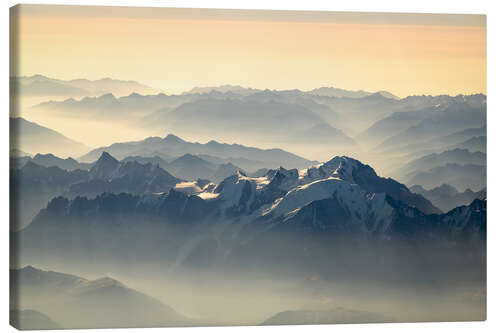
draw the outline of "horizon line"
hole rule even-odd
[[[465,93],[465,92],[455,94],[449,93],[431,94],[419,93],[410,94],[402,97],[395,94],[387,89],[381,89],[374,91],[366,90],[358,88],[356,89],[349,89],[331,85],[320,85],[315,88],[309,90],[305,90],[297,88],[258,88],[250,86],[245,86],[235,83],[223,83],[216,85],[197,85],[177,93],[168,91],[172,89],[159,88],[133,79],[114,78],[110,76],[102,77],[95,79],[91,79],[82,77],[78,77],[70,79],[63,79],[57,78],[44,74],[37,73],[30,75],[17,75],[9,76],[10,79],[23,78],[27,78],[39,76],[50,79],[69,82],[79,80],[87,80],[93,82],[108,79],[108,80],[137,83],[151,89],[160,91],[156,94],[142,94],[135,92],[117,98],[128,96],[135,94],[143,96],[152,96],[162,94],[168,96],[175,96],[187,94],[193,89],[214,88],[218,88],[228,86],[251,90],[281,92],[292,91],[297,90],[304,93],[309,93],[314,90],[322,88],[330,88],[342,90],[350,92],[364,92],[370,95],[359,98],[363,98],[380,93],[387,92],[399,99],[404,99],[408,97],[419,96],[430,96],[434,97],[443,96],[448,96],[453,97],[464,96],[483,95],[487,96],[487,92],[481,92],[483,91]],[[83,96],[80,100],[86,97],[92,97],[96,98],[108,95],[112,95],[116,98],[115,94],[110,92],[97,96]],[[73,99],[80,101],[72,97],[70,97],[64,100]],[[207,94],[211,92],[205,93],[191,93],[194,94]]]

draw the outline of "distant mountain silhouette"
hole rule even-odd
[[[331,307],[329,308],[325,306],[324,308],[295,310],[283,311],[265,320],[261,325],[307,325],[330,324],[368,323],[373,323],[394,322],[394,319],[376,313],[364,311],[348,309],[340,307]]]
[[[163,168],[165,169],[165,168],[168,164],[170,162],[175,159],[175,157],[162,155],[163,156],[157,156],[159,155],[148,157],[146,157],[137,155],[135,156],[128,156],[120,161],[125,162],[136,161],[142,164],[145,164],[150,163],[154,165],[158,165]]]
[[[37,154],[32,158],[28,156],[20,157],[11,157],[11,161],[14,163],[15,167],[20,168],[24,166],[28,161],[30,161],[36,164],[47,167],[56,166],[62,169],[70,171],[78,169],[87,170],[91,168],[92,164],[90,163],[80,163],[70,157],[63,159],[49,153],[50,154]]]
[[[56,320],[63,328],[91,328],[142,327],[169,326],[183,326],[189,324],[195,324],[195,322],[179,314],[172,308],[149,296],[129,288],[120,282],[108,277],[92,280],[73,275],[41,270],[31,266],[27,266],[21,269],[10,270],[11,288],[14,305],[18,302],[48,315]],[[33,324],[34,313],[25,313],[23,310],[17,318],[17,328]],[[42,319],[47,325],[52,324],[46,316],[38,314],[38,324]],[[34,327],[38,329],[43,327]],[[53,326],[49,328],[57,328]]]
[[[309,94],[321,96],[336,97],[340,98],[344,97],[349,98],[362,98],[373,94],[374,93],[367,92],[362,90],[354,91],[337,88],[331,87],[321,87],[308,91]],[[377,92],[382,95],[386,98],[399,99],[398,97],[386,91]]]
[[[476,199],[486,199],[486,188],[477,192],[467,189],[463,192],[458,192],[458,190],[452,186],[445,184],[439,186],[429,190],[425,190],[421,185],[415,185],[409,188],[413,192],[421,195],[429,200],[443,211],[447,212],[459,206],[464,206],[468,205]]]
[[[388,116],[376,122],[371,126],[360,134],[357,139],[364,142],[370,142],[373,144],[380,143],[384,140],[392,136],[397,134],[406,128],[417,124],[422,120],[431,115],[435,111],[433,107],[426,109],[415,111],[395,112]]]
[[[236,85],[220,85],[222,86],[202,87],[195,87],[183,93],[184,94],[207,94],[215,91],[216,92],[224,93],[231,92],[236,94],[245,95],[250,95],[260,90],[251,88],[246,88]]]
[[[438,154],[447,150],[462,149],[469,149],[465,144],[466,141],[471,140],[476,137],[486,136],[486,126],[476,127],[468,128],[454,132],[450,134],[440,135],[436,137],[432,137],[422,142],[418,141],[414,143],[408,143],[403,146],[394,147],[390,146],[385,148],[381,146],[379,148],[381,154],[385,154],[391,156],[397,156],[401,158],[401,163],[403,164],[424,156],[432,154]],[[474,152],[479,151],[486,152],[486,145],[484,141],[483,151],[480,149],[482,144],[481,141],[477,150],[473,145],[469,151]]]
[[[31,154],[40,153],[52,153],[60,156],[79,155],[89,150],[90,149],[83,144],[70,139],[55,131],[32,122],[30,122],[20,117],[14,118],[10,117],[10,145],[11,149],[16,149],[27,152]]]
[[[407,175],[403,180],[407,185],[420,185],[426,188],[432,188],[440,184],[449,184],[464,192],[467,189],[471,189],[477,191],[486,187],[486,167],[485,165],[448,163],[448,164],[430,169],[425,171],[416,171]]]
[[[328,142],[335,146],[341,145],[345,147],[351,147],[356,146],[356,142],[351,138],[346,135],[341,131],[327,124],[320,124],[312,127],[308,129],[299,131],[294,134],[291,139],[292,142],[305,146],[309,145],[313,147],[320,145],[324,145],[327,141]]]
[[[117,80],[109,78],[104,78],[97,80],[78,79],[70,80],[62,80],[51,78],[38,74],[31,76],[10,77],[10,84],[12,93],[24,96],[78,97],[87,96],[96,96],[111,93],[118,96],[124,96],[132,93],[147,94],[156,94],[160,90],[146,86],[134,81]]]
[[[382,151],[389,149],[397,151],[400,149],[404,151],[404,147],[409,144],[418,144],[426,141],[473,127],[478,127],[483,126],[486,122],[486,105],[481,105],[476,107],[472,107],[465,103],[453,103],[441,109],[437,112],[433,112],[430,116],[425,118],[416,124],[409,127],[383,141],[377,148]]]
[[[174,131],[180,135],[194,133],[205,136],[211,136],[214,132],[227,138],[234,137],[246,140],[258,138],[258,142],[275,139],[279,142],[287,143],[294,132],[299,132],[320,124],[325,124],[325,118],[320,114],[324,112],[334,115],[334,111],[325,111],[323,107],[306,106],[299,103],[286,103],[280,100],[278,101],[274,98],[268,100],[267,96],[256,97],[252,95],[242,100],[232,99],[200,99],[196,101],[186,103],[172,110],[158,111],[153,124],[146,125],[157,126],[164,131]],[[346,137],[341,131],[332,127],[332,133]]]
[[[195,143],[185,141],[173,134],[169,134],[164,138],[154,137],[146,139],[142,141],[132,142],[116,143],[110,146],[96,149],[79,158],[80,161],[87,162],[95,161],[105,150],[117,158],[123,158],[136,155],[147,156],[153,156],[159,153],[171,156],[181,156],[187,154],[198,155],[202,154],[224,159],[238,159],[243,158],[247,160],[254,160],[259,162],[255,169],[262,168],[263,165],[272,168],[278,167],[282,165],[286,167],[297,167],[301,168],[309,166],[315,163],[306,159],[280,149],[262,149],[235,144],[220,143],[215,141],[211,141],[205,144]],[[149,151],[152,155],[146,155]]]
[[[487,144],[486,143],[486,136],[475,136],[463,142],[457,144],[451,147],[452,148],[466,149],[472,152],[476,152],[477,151],[481,152],[486,153]]]
[[[418,172],[423,172],[433,168],[439,167],[448,164],[462,164],[460,165],[470,164],[486,166],[486,154],[481,152],[470,152],[469,150],[457,148],[456,149],[444,151],[438,154],[431,154],[415,159],[408,163],[402,166],[396,171],[396,175],[400,175],[403,177],[411,173]]]
[[[182,178],[191,180],[201,178],[212,178],[216,166],[211,163],[191,154],[186,154],[182,156],[169,163],[168,168],[175,174]]]

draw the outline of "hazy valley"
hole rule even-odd
[[[352,91],[329,87],[308,90],[263,90],[236,86],[198,87],[181,94],[169,95],[136,82],[110,80],[59,80],[35,76],[10,79],[21,102],[11,109],[10,200],[11,253],[11,318],[18,326],[57,328],[182,326],[204,325],[341,323],[417,321],[484,320],[486,315],[486,95],[397,96],[387,92]]]

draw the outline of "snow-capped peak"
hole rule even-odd
[[[282,216],[287,220],[293,217],[304,207],[315,201],[335,198],[338,203],[339,207],[345,211],[347,216],[350,216],[351,223],[361,226],[361,228],[367,231],[371,231],[377,229],[385,231],[392,221],[393,208],[385,201],[386,197],[384,193],[368,193],[357,185],[338,177],[333,176],[327,178],[314,181],[305,185],[299,186],[291,190],[283,197],[278,199],[267,209],[263,210],[263,215],[274,218]],[[332,172],[338,171],[339,167]]]
[[[345,156],[337,156],[326,162],[309,168],[304,171],[300,171],[302,183],[306,183],[314,180],[323,179],[331,177],[337,178],[351,183],[355,183],[353,176],[353,171],[359,168],[363,164],[355,159]]]
[[[331,177],[338,178],[349,182],[354,183],[353,175],[353,171],[357,169],[361,164],[359,161],[345,156],[339,157],[337,156],[323,165],[323,168],[327,169],[332,168]]]

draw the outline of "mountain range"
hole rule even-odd
[[[212,181],[219,182],[231,175],[243,170],[230,162],[240,162],[252,170],[261,164],[261,162],[235,158],[222,159],[208,155],[196,155],[186,154],[177,158],[171,157],[170,156],[165,159],[159,156],[148,157],[138,156],[128,156],[120,162],[137,162],[141,164],[150,164],[158,166],[179,178],[189,180],[196,180],[200,178],[208,179]],[[98,160],[91,163],[79,162],[70,157],[64,159],[51,154],[37,154],[33,157],[27,156],[16,157],[15,155],[10,158],[10,165],[11,169],[21,169],[29,162],[46,167],[57,167],[66,171],[83,170],[89,170],[96,164]]]
[[[231,85],[196,87],[184,93],[169,95],[136,82],[107,79],[64,81],[38,76],[10,78],[14,100],[30,99],[32,107],[10,109],[31,119],[67,121],[89,126],[93,120],[99,125],[85,130],[112,132],[117,135],[95,150],[25,118],[11,118],[10,173],[11,323],[19,328],[59,328],[175,326],[221,323],[279,324],[384,322],[402,320],[483,318],[485,314],[486,262],[486,95],[395,96],[387,91],[370,92],[324,87],[307,91],[257,89]],[[30,265],[78,273],[74,275],[39,269]]]
[[[424,171],[416,171],[411,173],[406,176],[406,182],[409,186],[420,185],[426,188],[431,188],[437,185],[444,184],[450,184],[456,187],[458,190],[463,191],[467,189],[471,189],[477,191],[486,187],[486,180],[487,170],[485,165],[447,163],[447,164],[429,169]]]
[[[236,142],[264,147],[277,146],[293,152],[307,152],[307,158],[326,160],[334,150],[339,154],[355,154],[363,157],[364,150],[371,150],[376,146],[376,151],[396,158],[404,155],[438,153],[445,149],[462,148],[481,149],[486,146],[478,139],[474,142],[465,142],[476,136],[485,136],[486,114],[486,96],[481,94],[471,95],[408,96],[400,99],[387,92],[368,93],[360,91],[352,92],[340,89],[323,87],[311,91],[289,90],[263,90],[226,85],[218,87],[199,87],[180,95],[168,95],[161,93],[154,95],[143,95],[136,92],[118,98],[109,93],[97,96],[88,96],[79,100],[72,98],[62,101],[47,101],[33,107],[33,112],[45,112],[49,115],[71,119],[95,119],[102,122],[119,123],[140,131],[147,131],[155,136],[169,131],[183,137],[228,142]],[[474,128],[485,128],[482,133],[463,135],[459,142],[448,137]]]
[[[333,111],[319,105],[311,105],[305,106],[300,103],[287,103],[275,98],[269,98],[261,92],[262,96],[257,97],[253,95],[238,99],[199,99],[195,101],[185,103],[172,110],[166,110],[160,109],[153,114],[152,122],[144,122],[145,126],[150,127],[154,126],[164,131],[174,131],[182,135],[188,135],[195,132],[204,137],[209,136],[218,136],[222,139],[234,137],[238,137],[248,143],[258,135],[260,142],[274,142],[286,144],[296,144],[298,139],[294,139],[294,132],[298,134],[306,130],[310,130],[319,125],[330,125],[322,131],[328,131],[333,143],[338,140],[340,144],[347,145],[355,143],[348,136],[325,121],[325,116],[321,113],[327,113],[329,118],[337,118]],[[224,136],[217,135],[219,133]]]
[[[26,156],[17,157],[11,153],[11,168],[21,168],[30,161],[38,165],[48,167],[56,166],[61,169],[71,171],[79,169],[83,170],[87,170],[91,168],[92,163],[81,163],[70,157],[66,158],[62,158],[58,157],[51,153],[45,154],[41,154],[37,153],[34,157]]]
[[[117,193],[149,194],[159,192],[167,192],[178,185],[178,190],[193,193],[189,182],[205,179],[205,183],[202,187],[211,182],[219,183],[226,178],[239,172],[244,173],[243,169],[233,164],[228,160],[240,162],[251,166],[254,162],[244,158],[219,158],[208,155],[193,155],[189,153],[167,161],[158,156],[151,157],[129,156],[120,161],[116,159],[107,152],[103,152],[97,160],[90,163],[78,162],[72,158],[62,159],[50,154],[37,154],[32,158],[28,156],[23,157],[11,158],[10,180],[11,184],[11,195],[22,202],[22,206],[12,201],[12,209],[17,212],[16,219],[11,221],[16,230],[29,224],[38,211],[46,205],[51,198],[60,195],[64,195],[69,197],[84,196],[93,197],[104,192]],[[259,166],[264,162],[256,162],[255,168]]]
[[[185,141],[172,134],[170,134],[163,138],[157,137],[151,137],[141,141],[117,143],[110,146],[98,148],[91,151],[78,159],[83,162],[90,162],[94,161],[105,151],[109,153],[117,158],[122,159],[128,156],[140,156],[145,157],[160,156],[182,156],[186,154],[199,155],[209,155],[213,158],[226,159],[245,161],[247,165],[238,162],[239,165],[249,171],[253,171],[263,167],[274,168],[281,166],[303,168],[318,162],[311,161],[280,149],[262,149],[235,144],[220,143],[213,140],[204,144]],[[257,161],[253,167],[251,161]]]
[[[160,90],[146,86],[135,81],[131,81],[117,80],[109,78],[104,78],[96,80],[81,79],[65,80],[56,79],[37,74],[32,76],[10,77],[11,94],[17,96],[69,97],[98,96],[109,93],[119,96],[124,96],[135,92],[142,94],[157,94]]]
[[[342,98],[342,97],[349,98],[364,98],[375,93],[367,92],[362,90],[354,91],[348,90],[332,87],[321,87],[308,91],[309,94],[321,96],[333,97]],[[400,98],[391,93],[386,91],[379,91],[377,93],[387,98],[398,99]]]
[[[134,256],[137,260],[153,261],[162,260],[165,265],[191,265],[201,267],[216,265],[257,266],[280,271],[292,269],[298,274],[315,272],[338,278],[350,278],[348,272],[358,271],[360,278],[378,278],[395,279],[403,277],[413,280],[423,278],[419,272],[424,268],[429,279],[457,270],[458,265],[471,264],[470,278],[477,278],[483,274],[486,215],[486,200],[475,200],[468,206],[458,207],[444,214],[429,201],[393,180],[379,177],[371,167],[349,157],[336,157],[323,164],[301,170],[283,168],[271,170],[263,177],[251,178],[240,172],[213,186],[198,185],[198,193],[184,193],[173,188],[167,192],[146,194],[100,194],[93,199],[78,197],[71,199],[56,197],[38,214],[27,228],[13,234],[14,244],[18,241],[24,244],[22,255],[31,260],[47,258],[72,259],[105,255],[116,259]],[[424,263],[420,262],[416,253],[439,251],[439,255]],[[116,167],[95,172],[102,178],[115,173]],[[461,258],[461,248],[466,248],[469,254]],[[386,270],[397,264],[398,272]],[[387,254],[392,258],[390,262],[385,261]],[[280,267],[275,267],[274,262],[281,262]],[[334,253],[335,265],[330,264]]]
[[[464,192],[460,192],[455,188],[447,184],[443,184],[439,186],[429,190],[424,189],[421,185],[415,185],[409,188],[413,192],[421,195],[432,202],[444,212],[448,212],[456,207],[468,205],[476,199],[486,199],[486,189],[475,192],[467,188]]]
[[[484,126],[486,123],[486,105],[476,101],[470,104],[466,102],[454,102],[448,105],[444,105],[435,106],[435,112],[431,113],[415,124],[408,123],[410,126],[387,138],[377,147],[380,151],[395,150],[410,144],[416,144],[446,135],[450,135],[459,131]],[[485,96],[481,95],[485,101]]]
[[[92,197],[104,192],[117,193],[128,193],[143,194],[167,191],[182,181],[158,166],[150,163],[142,164],[135,161],[120,162],[107,153],[103,153],[99,159],[87,170],[79,169],[68,171],[55,166],[46,167],[29,161],[21,169],[10,169],[10,186],[11,196],[17,199],[11,201],[11,210],[16,213],[11,215],[11,225],[14,230],[25,227],[40,209],[44,207],[51,198],[63,194],[70,197],[83,196]]]
[[[424,172],[436,168],[444,166],[447,164],[472,165],[482,166],[486,169],[486,154],[480,151],[472,152],[466,149],[457,148],[452,150],[447,150],[437,154],[437,153],[430,154],[413,160],[405,164],[398,169],[394,171],[394,175],[400,177],[404,181],[408,181],[408,175],[413,175],[416,173]],[[462,186],[460,179],[457,179],[458,184],[451,184],[457,186]],[[480,182],[479,178],[477,182]]]
[[[220,86],[202,87],[197,87],[193,88],[188,91],[183,93],[188,95],[193,94],[207,94],[213,92],[227,93],[230,92],[241,95],[250,95],[260,91],[259,89],[249,88],[245,88],[241,86],[237,85],[224,85]],[[306,93],[319,96],[336,97],[340,98],[344,97],[349,98],[361,98],[374,94],[372,93],[361,90],[355,91],[348,90],[332,87],[321,87],[304,92]],[[398,97],[386,91],[379,91],[380,94],[387,98],[399,99]]]
[[[254,93],[259,91],[259,89],[247,88],[237,85],[222,85],[220,86],[197,87],[195,87],[183,93],[184,95],[203,94],[208,94],[213,92],[226,93],[230,92],[241,95],[250,95]]]

